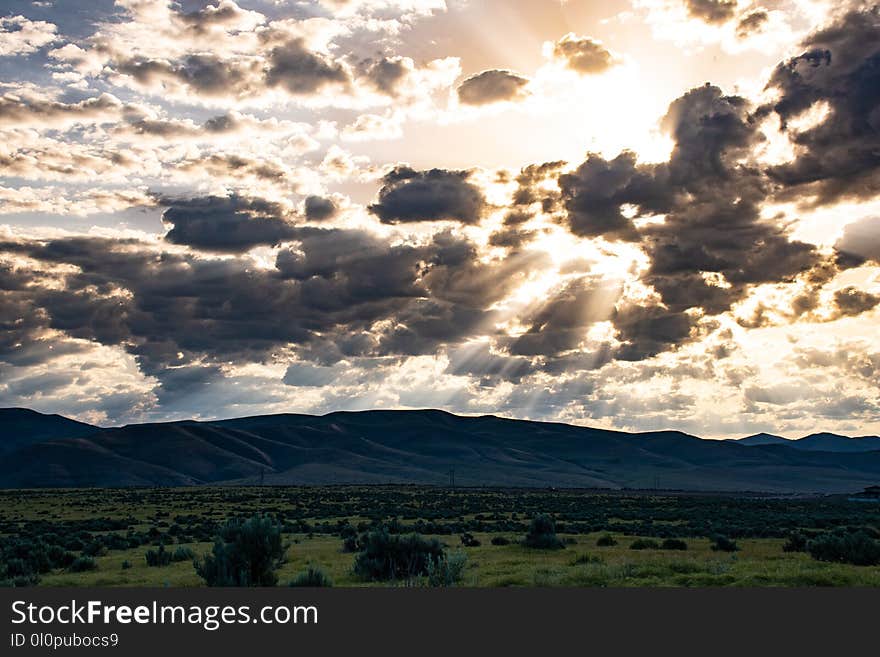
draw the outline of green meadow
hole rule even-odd
[[[367,581],[354,573],[355,552],[343,550],[343,535],[368,532],[378,527],[400,534],[416,533],[441,542],[447,554],[467,555],[458,585],[475,587],[786,586],[880,586],[880,566],[818,560],[805,550],[783,550],[793,532],[811,540],[833,532],[877,536],[880,512],[875,506],[839,498],[800,499],[586,491],[472,490],[402,487],[331,487],[323,488],[228,488],[0,491],[0,531],[6,561],[44,550],[56,560],[42,565],[30,584],[45,586],[203,586],[190,557],[161,566],[148,566],[146,554],[161,545],[169,552],[188,547],[198,559],[211,550],[219,524],[233,517],[268,516],[281,528],[285,556],[277,574],[282,586],[311,566],[321,569],[336,586],[424,586],[421,577],[382,582]],[[522,544],[531,518],[540,513],[554,518],[561,549],[538,549]],[[719,533],[735,544],[735,552],[716,549]],[[686,549],[660,549],[666,539],[684,541]],[[90,563],[82,572],[69,561],[78,556]],[[647,549],[630,548],[640,538]]]

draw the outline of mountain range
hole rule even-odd
[[[766,445],[781,445],[795,449],[812,451],[849,452],[866,452],[880,450],[880,437],[874,436],[850,437],[825,432],[813,434],[793,440],[771,434],[761,433],[735,440],[741,444],[749,446]]]
[[[620,488],[654,488],[708,491],[754,491],[784,493],[852,492],[880,482],[880,445],[879,437],[849,438],[832,434],[817,434],[795,441],[764,433],[737,440],[707,440],[676,431],[628,433],[555,423],[506,419],[494,416],[460,416],[436,410],[336,412],[321,416],[292,414],[270,415],[215,421],[188,421],[138,424],[105,429],[25,409],[0,409],[0,488],[167,486],[258,484],[296,485],[401,483],[447,485],[453,476],[456,485],[481,486]]]

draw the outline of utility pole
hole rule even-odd
[[[455,470],[453,466],[449,471],[449,475],[450,487],[453,488],[455,487]]]

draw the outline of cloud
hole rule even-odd
[[[232,254],[220,258],[203,253],[166,250],[160,243],[93,237],[65,237],[41,240],[8,240],[0,244],[0,317],[9,318],[0,345],[0,361],[13,362],[53,335],[123,349],[135,358],[143,374],[173,386],[195,384],[190,374],[216,372],[216,367],[281,360],[291,353],[326,366],[345,358],[382,357],[435,353],[445,345],[455,345],[492,320],[491,306],[510,292],[537,263],[534,253],[481,262],[475,245],[463,237],[446,231],[421,244],[397,243],[363,230],[282,227],[273,218],[276,209],[248,198],[198,199],[180,202],[166,212],[165,221],[174,224],[169,240]],[[261,265],[243,252],[252,245],[276,239],[281,232],[290,243],[279,251],[274,265]]]
[[[834,292],[835,317],[845,317],[856,316],[869,311],[876,307],[880,302],[880,295],[872,294],[858,289],[852,286],[849,286]]]
[[[737,4],[736,0],[684,0],[688,12],[691,16],[709,23],[724,23],[732,18],[736,14]]]
[[[880,264],[880,217],[866,217],[846,225],[842,236],[835,245],[836,250],[861,262],[870,260]]]
[[[52,187],[33,187],[27,186],[12,188],[0,186],[0,214],[19,213],[38,213],[42,215],[59,215],[82,216],[101,213],[111,213],[133,207],[143,207],[155,205],[155,199],[148,194],[146,190],[137,188],[119,189],[91,188],[72,192],[66,188]]]
[[[278,204],[256,199],[243,198],[236,195],[226,197],[207,197],[175,200],[165,199],[159,203],[169,205],[162,215],[162,221],[171,227],[165,235],[165,240],[172,243],[210,251],[229,252],[242,252],[259,245],[273,245],[292,238],[295,234],[295,227]]]
[[[226,30],[249,31],[264,23],[265,17],[258,12],[245,10],[230,0],[218,0],[217,5],[208,5],[198,10],[179,15],[180,21],[191,28],[195,32],[201,34],[209,33],[213,30],[218,28]]]
[[[333,199],[310,195],[304,200],[304,214],[307,219],[313,221],[324,221],[330,219],[336,215],[338,209]]]
[[[784,229],[761,219],[761,206],[767,195],[767,182],[761,172],[742,161],[760,138],[750,114],[750,104],[742,97],[724,95],[719,88],[707,85],[693,89],[672,102],[661,123],[675,142],[669,161],[656,164],[639,164],[632,153],[625,152],[609,161],[594,153],[573,172],[559,176],[565,223],[574,234],[639,243],[651,261],[640,279],[658,294],[663,303],[624,304],[612,320],[621,341],[627,343],[619,357],[627,359],[646,358],[691,339],[700,314],[715,315],[728,311],[734,303],[745,298],[751,288],[760,284],[790,282],[825,264],[814,245],[790,239]],[[664,220],[637,225],[641,218],[662,215]]]
[[[346,126],[342,132],[343,140],[350,141],[386,140],[401,138],[403,134],[400,118],[393,116],[370,114],[364,114],[357,117],[354,122]]]
[[[51,129],[64,129],[76,124],[91,123],[114,122],[120,119],[125,108],[122,102],[112,94],[106,93],[74,103],[65,103],[26,89],[15,92],[8,92],[0,96],[0,127],[31,127]]]
[[[224,59],[212,54],[191,54],[178,61],[145,58],[138,56],[118,60],[114,67],[117,72],[130,78],[141,86],[156,92],[170,88],[176,95],[196,94],[212,98],[244,98],[258,93],[263,79],[263,70],[259,61],[252,59]],[[270,86],[281,83],[283,79],[288,89],[293,89],[297,84],[292,61],[286,62],[279,61],[279,71],[287,74],[287,78],[273,77],[266,80]],[[302,85],[316,85],[317,73],[303,71]]]
[[[643,206],[652,206],[655,198],[665,204],[667,192],[662,183],[658,183],[650,171],[640,172],[636,166],[636,154],[625,151],[609,162],[599,155],[591,154],[574,172],[561,175],[558,180],[562,199],[567,213],[566,220],[568,229],[577,236],[602,236],[607,239],[640,240],[639,235],[631,218],[624,216],[622,209],[623,204],[636,202]]]
[[[0,17],[0,57],[18,55],[26,55],[54,42],[57,38],[56,33],[57,29],[54,24],[42,21],[31,21],[22,15],[14,16]]]
[[[266,84],[270,87],[281,86],[288,92],[295,95],[315,93],[327,85],[346,85],[350,79],[348,72],[342,65],[306,48],[302,39],[295,39],[270,50],[268,58],[268,68],[266,74]]]
[[[369,59],[361,63],[360,68],[365,79],[369,81],[378,91],[389,96],[396,96],[398,92],[398,87],[413,70],[412,60],[402,57],[384,57],[377,59]]]
[[[369,210],[383,222],[390,224],[445,220],[454,220],[467,224],[474,224],[480,221],[487,203],[480,189],[468,181],[470,173],[466,171],[455,171],[440,169],[420,171],[404,166],[399,166],[384,176],[376,203],[369,206]]]
[[[569,68],[581,74],[589,75],[602,73],[614,66],[619,58],[606,48],[601,41],[585,36],[579,36],[569,32],[553,44],[551,53],[553,58],[564,63]]]
[[[529,82],[527,78],[508,70],[492,69],[470,76],[459,85],[457,92],[460,102],[469,105],[481,105],[494,103],[502,101],[514,101],[525,97],[528,93],[526,88]]]
[[[334,368],[323,366],[317,366],[310,363],[304,363],[296,362],[289,365],[282,380],[285,385],[297,387],[322,387],[331,383],[337,378],[338,374]]]
[[[743,39],[764,29],[770,19],[769,13],[764,8],[759,8],[742,15],[737,22],[736,33],[737,37]]]
[[[803,43],[803,53],[777,65],[767,86],[776,90],[779,98],[761,108],[759,114],[776,113],[797,149],[794,161],[771,168],[770,175],[802,197],[811,194],[815,203],[826,204],[845,198],[868,199],[880,190],[880,120],[877,109],[880,103],[880,16],[876,8],[852,10],[808,36]],[[789,125],[792,120],[820,103],[827,103],[828,114],[816,125],[800,131]]]
[[[545,302],[530,316],[523,318],[523,323],[528,327],[526,331],[509,341],[509,349],[512,354],[554,356],[577,348],[585,341],[586,328],[598,322],[609,320],[614,314],[615,303],[619,300],[622,291],[619,282],[585,277],[569,282]]]
[[[0,98],[1,211],[14,223],[0,228],[0,394],[11,402],[90,410],[97,417],[128,417],[152,406],[156,418],[213,411],[220,405],[251,411],[429,403],[465,410],[638,426],[737,427],[781,414],[869,414],[878,364],[875,347],[831,349],[820,322],[835,321],[834,332],[869,335],[879,305],[872,264],[880,263],[874,208],[829,208],[826,237],[843,228],[834,249],[813,244],[815,219],[795,222],[795,205],[873,200],[876,195],[876,26],[869,11],[842,13],[777,67],[757,108],[744,92],[703,85],[674,97],[660,123],[669,154],[612,149],[590,140],[596,129],[573,122],[549,140],[520,138],[521,117],[557,121],[538,96],[576,85],[598,102],[636,80],[637,67],[587,80],[623,60],[596,39],[570,34],[546,45],[551,62],[529,77],[496,67],[462,80],[460,63],[414,19],[441,10],[439,1],[371,0],[263,7],[264,14],[225,0],[211,4],[121,1],[110,19],[45,43],[56,50],[21,61],[22,81],[4,84]],[[760,42],[777,48],[803,12],[751,6],[729,13],[731,2],[664,2],[676,19],[673,39],[739,52]],[[478,170],[459,138],[484,128],[466,118],[492,112],[498,154],[513,170]],[[760,157],[768,124],[778,121],[791,144],[791,160],[769,166]],[[518,160],[523,148],[546,159],[567,137],[594,150],[572,161]],[[779,378],[801,376],[786,352],[799,353],[810,380],[802,399],[786,399]],[[536,95],[511,111],[500,103]],[[739,59],[747,77],[757,58]],[[484,61],[481,67],[523,64]],[[137,206],[159,206],[141,217]]]
[[[447,352],[448,362],[446,373],[455,376],[477,377],[487,384],[491,384],[498,381],[520,382],[523,378],[535,372],[536,368],[531,360],[524,358],[513,357],[497,354],[492,352],[488,343],[484,342],[479,342],[463,345]]]

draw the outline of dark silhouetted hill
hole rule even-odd
[[[87,435],[96,431],[97,427],[66,418],[59,415],[47,415],[32,410],[19,408],[0,408],[0,453],[10,452],[23,447],[48,440],[79,437]]]
[[[504,419],[494,416],[466,417],[435,410],[338,412],[322,416],[298,415],[271,415],[210,422],[181,422],[146,424],[99,430],[89,435],[38,442],[19,448],[0,461],[0,487],[172,486],[214,484],[360,484],[403,483],[445,485],[453,468],[457,486],[655,488],[712,491],[849,492],[880,482],[880,452],[822,452],[793,449],[779,445],[748,446],[735,441],[705,440],[678,432],[625,433],[562,424]]]
[[[880,437],[875,436],[851,437],[829,433],[816,433],[799,439],[791,440],[770,434],[762,433],[736,440],[740,444],[752,446],[759,445],[780,445],[798,450],[811,451],[854,453],[876,451],[880,450]]]

